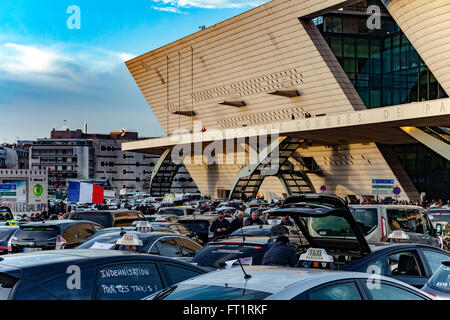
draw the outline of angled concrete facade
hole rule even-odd
[[[375,109],[368,109],[335,53],[317,27],[314,19],[330,12],[339,13],[342,7],[358,5],[361,1],[313,0],[274,0],[249,11],[128,61],[127,66],[140,89],[169,137],[129,143],[122,145],[123,150],[147,153],[159,153],[178,145],[190,146],[193,151],[199,145],[198,152],[184,157],[184,164],[203,194],[221,198],[229,196],[238,176],[264,149],[259,145],[252,145],[250,139],[265,137],[261,130],[283,137],[298,137],[305,141],[289,160],[289,168],[281,170],[300,171],[307,175],[310,186],[319,192],[323,186],[327,193],[366,199],[390,194],[377,192],[375,181],[390,180],[402,190],[400,200],[418,200],[420,192],[397,158],[394,147],[421,143],[400,128],[405,127],[450,127],[450,101],[446,97],[440,100],[415,102]],[[411,11],[426,5],[424,0],[401,1],[393,0],[385,5],[417,50],[444,89],[449,92],[445,70],[450,64],[436,61],[448,57],[450,49],[444,55],[431,52],[426,40],[413,38],[419,30],[412,21]],[[273,175],[263,179],[259,193],[267,198],[287,196],[287,187]],[[450,22],[450,13],[444,0],[426,1],[428,10],[439,12]],[[216,162],[210,164],[204,152],[214,155]],[[447,42],[450,38],[446,33],[448,29],[441,32]],[[216,159],[228,157],[234,159],[230,162]],[[223,142],[212,148],[211,143]],[[170,137],[175,132],[182,136]],[[432,18],[431,25],[436,26]]]

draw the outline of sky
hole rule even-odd
[[[19,140],[34,140],[38,138],[48,138],[52,129],[81,129],[86,122],[91,133],[106,133],[124,128],[130,131],[137,131],[141,137],[157,137],[166,135],[123,62],[198,31],[201,25],[210,26],[253,8],[265,2],[258,0],[106,0],[1,0],[0,5],[0,143],[13,143]]]

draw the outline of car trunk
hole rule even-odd
[[[344,202],[339,202],[337,197],[329,197],[320,195],[306,195],[289,199],[279,208],[273,209],[268,212],[272,216],[288,216],[292,218],[307,240],[308,244],[305,248],[314,248],[325,249],[327,253],[333,257],[335,265],[338,268],[354,260],[371,253],[371,250],[360,228]]]

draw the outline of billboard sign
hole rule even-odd
[[[6,203],[23,203],[21,204],[27,203],[27,180],[3,180],[3,182],[0,186],[0,201]]]

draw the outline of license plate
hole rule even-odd
[[[30,252],[37,252],[42,251],[42,248],[24,248],[24,251],[25,253]]]

